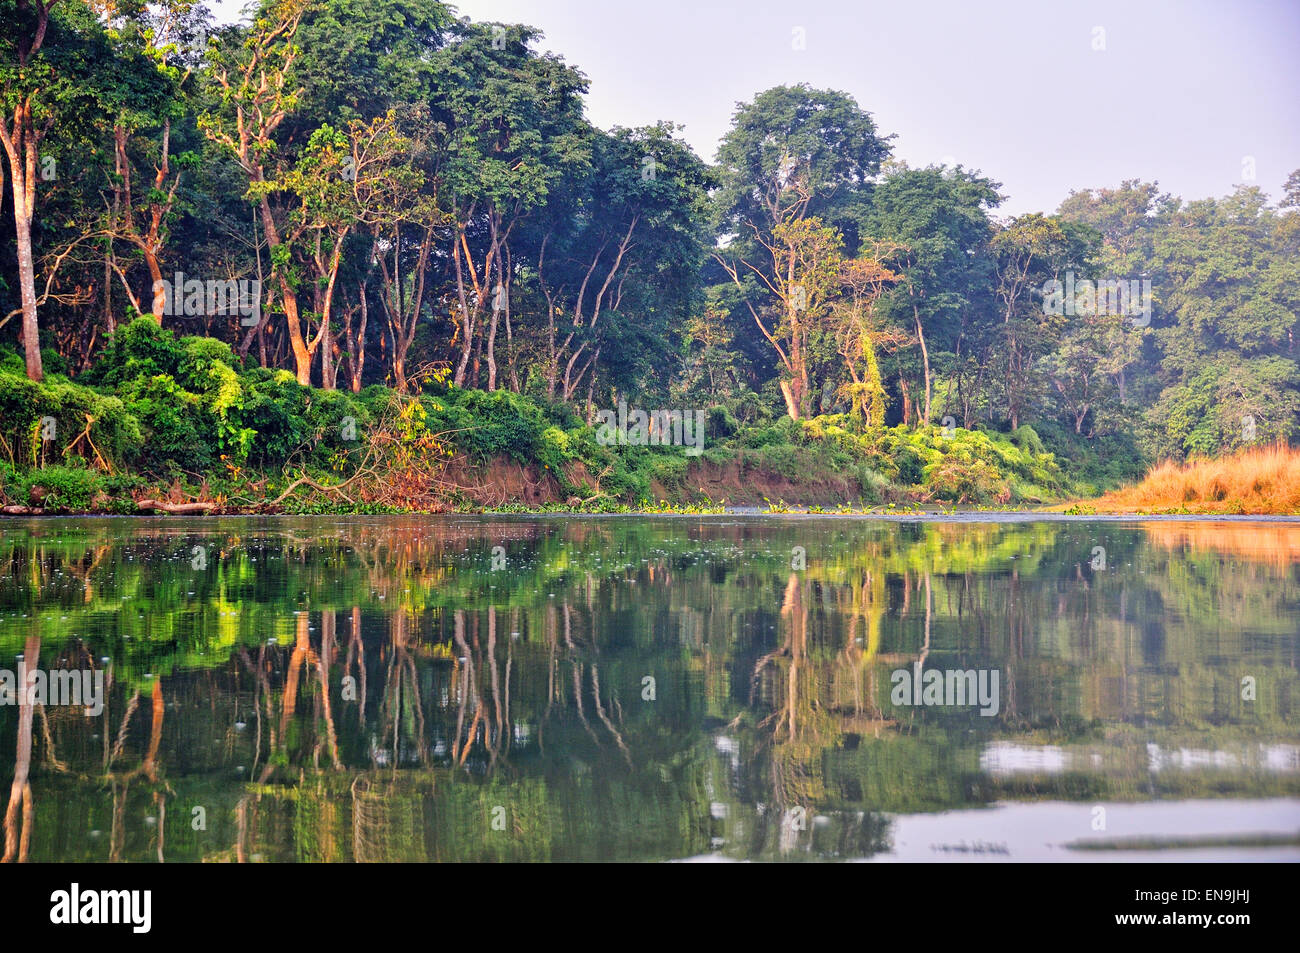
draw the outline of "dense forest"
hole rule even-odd
[[[957,166],[914,168],[892,157],[892,135],[845,92],[779,85],[739,104],[712,164],[694,153],[673,123],[599,130],[584,115],[584,73],[540,47],[537,28],[472,22],[433,0],[269,0],[240,25],[217,25],[206,7],[186,1],[0,0],[0,185],[0,503],[105,509],[169,492],[172,505],[404,507],[434,499],[608,505],[620,500],[742,498],[746,490],[824,500],[1034,503],[1101,491],[1140,475],[1150,463],[1291,440],[1300,432],[1300,169],[1277,197],[1245,184],[1226,197],[1183,199],[1140,180],[1073,191],[1053,214],[999,215],[1003,186],[984,172]],[[699,459],[668,446],[698,411],[706,431]],[[618,415],[617,440],[595,426]]]

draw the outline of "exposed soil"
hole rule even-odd
[[[498,506],[508,503],[537,504],[566,502],[558,480],[548,471],[536,464],[525,466],[510,458],[497,458],[483,464],[475,464],[467,457],[459,454],[448,463],[444,479],[456,485],[467,498],[484,506]],[[574,473],[580,483],[586,475]]]
[[[678,502],[695,501],[702,497],[737,504],[761,504],[765,500],[804,504],[836,504],[857,502],[862,495],[856,481],[843,477],[827,476],[804,480],[792,480],[781,474],[743,466],[737,461],[718,464],[700,460],[692,462],[680,489],[671,490],[653,481],[651,487],[655,498]]]

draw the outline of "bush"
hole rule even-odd
[[[720,405],[715,405],[707,409],[706,420],[706,434],[716,439],[730,436],[736,433],[740,425],[727,407]]]
[[[540,407],[527,398],[509,391],[487,391],[450,388],[445,401],[447,407],[441,417],[453,426],[445,428],[459,430],[450,438],[459,446],[481,457],[500,455],[509,456],[524,464],[537,460],[542,449],[542,435],[548,426]],[[440,430],[430,420],[429,427],[436,432]]]
[[[1010,435],[1014,444],[1022,450],[1031,454],[1043,454],[1045,450],[1043,443],[1033,428],[1026,424],[1019,427]]]
[[[105,491],[103,474],[81,467],[51,466],[24,474],[18,481],[20,497],[25,497],[24,502],[50,509],[77,510],[89,509]]]
[[[185,353],[172,331],[161,327],[151,317],[139,317],[127,324],[121,325],[110,335],[108,343],[91,369],[82,376],[83,381],[92,385],[111,387],[139,379],[163,375],[176,376]]]
[[[890,495],[891,485],[886,477],[867,466],[863,465],[858,468],[857,477],[861,499],[868,503],[884,503]]]
[[[0,345],[0,372],[20,376],[25,376],[25,362],[23,358],[17,351],[10,347]]]
[[[185,390],[170,374],[159,374],[151,377],[136,379],[123,388],[128,409],[140,422],[143,433],[142,459],[146,467],[156,470],[170,463],[191,470],[203,470],[213,462],[213,435],[203,412],[202,397]]]
[[[926,469],[925,484],[935,498],[957,503],[1007,503],[1012,498],[1008,480],[992,466],[983,460],[963,461],[949,458]]]
[[[15,467],[24,468],[38,465],[42,461],[62,461],[65,447],[70,455],[94,461],[96,449],[108,462],[116,464],[132,460],[138,451],[142,436],[138,420],[117,397],[103,395],[91,389],[53,375],[39,383],[31,381],[22,373],[16,374],[0,370],[0,453]],[[44,417],[54,420],[53,439],[44,441]],[[89,441],[77,437],[88,429]]]
[[[243,374],[245,390],[241,418],[243,424],[256,432],[247,458],[250,463],[261,466],[280,465],[308,441],[308,427],[305,419],[309,390],[299,385],[292,372],[257,367]]]
[[[766,426],[753,427],[741,433],[737,438],[737,444],[742,447],[755,449],[778,444],[793,444],[804,440],[804,429],[800,423],[784,416]]]

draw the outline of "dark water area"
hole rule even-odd
[[[376,861],[815,860],[1300,860],[1300,521],[1004,518],[967,516],[957,519],[872,519],[796,516],[66,518],[0,521],[0,796],[6,797],[5,854],[35,861]],[[33,671],[45,692],[23,704]]]

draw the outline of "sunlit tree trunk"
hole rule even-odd
[[[31,102],[29,98],[19,103],[13,112],[12,126],[0,120],[0,138],[9,161],[11,188],[16,236],[16,249],[22,316],[21,324],[27,376],[34,381],[44,380],[40,348],[32,237],[32,224],[34,216],[39,136],[33,125]]]

